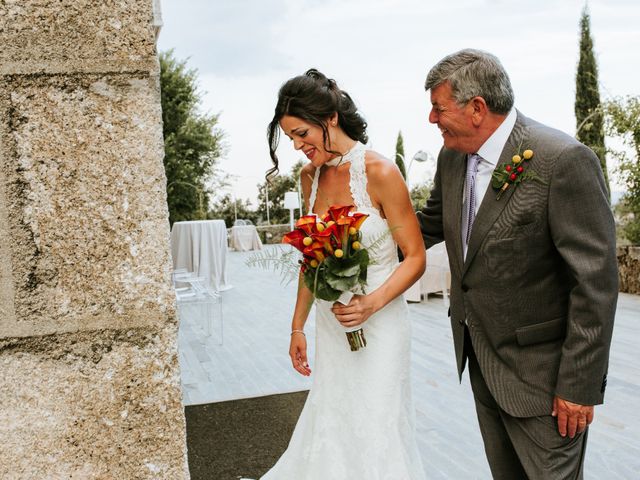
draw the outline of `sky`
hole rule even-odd
[[[263,182],[265,171],[271,167],[265,129],[272,118],[279,88],[285,81],[314,67],[333,79],[352,96],[369,125],[370,147],[389,158],[393,158],[398,131],[402,131],[407,163],[419,149],[436,156],[443,143],[437,127],[428,123],[429,99],[424,83],[428,70],[444,56],[466,47],[482,49],[497,55],[510,75],[516,98],[516,106],[524,115],[574,135],[575,74],[579,52],[579,21],[585,0],[234,0],[161,0],[163,25],[158,42],[159,51],[173,49],[176,59],[186,59],[188,68],[197,69],[203,112],[219,114],[219,126],[225,133],[225,153],[218,166],[233,177],[232,185],[224,192],[256,204],[257,184]],[[592,0],[588,3],[602,99],[640,94],[640,2],[636,0]],[[302,154],[295,151],[287,138],[283,136],[278,151],[281,172],[287,173]],[[409,173],[410,185],[431,179],[435,169],[435,162],[413,163]],[[612,190],[621,190],[616,174],[612,175]]]

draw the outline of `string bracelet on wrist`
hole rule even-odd
[[[293,331],[292,329],[291,335],[293,335],[295,333],[299,333],[306,337],[306,335],[304,331],[303,330],[295,329]]]

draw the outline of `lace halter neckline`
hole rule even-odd
[[[349,163],[349,171],[350,175],[349,186],[355,206],[360,211],[370,211],[379,214],[378,210],[374,207],[367,191],[367,181],[365,163],[366,146],[359,141],[344,155],[331,160],[336,165],[341,162]],[[313,210],[317,194],[320,174],[322,168],[316,168],[309,199],[309,214],[313,214]],[[332,165],[329,161],[323,165]]]
[[[329,161],[325,162],[324,166],[325,165],[333,167],[337,166],[344,163],[351,162],[361,149],[363,149],[366,147],[360,142],[356,142],[352,148],[348,152],[341,156],[336,157]]]

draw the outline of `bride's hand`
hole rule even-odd
[[[289,353],[292,363],[294,369],[304,376],[310,376],[311,370],[309,367],[307,357],[307,344],[305,335],[299,332],[295,332],[291,335],[290,348]]]
[[[348,305],[344,305],[338,302],[333,303],[332,311],[339,322],[345,327],[355,327],[364,323],[375,311],[375,309],[373,301],[369,295],[354,295]]]

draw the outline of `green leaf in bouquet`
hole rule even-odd
[[[356,275],[358,275],[361,268],[360,260],[356,256],[357,254],[351,257],[339,259],[333,256],[326,259],[324,263],[328,271],[330,271],[333,275],[343,277],[350,277]]]
[[[338,276],[334,275],[328,270],[325,274],[325,278],[328,285],[332,288],[341,291],[341,292],[350,290],[358,284],[359,280],[359,272],[357,272],[353,275],[348,277],[342,276]]]
[[[281,275],[281,280],[283,284],[287,284],[298,277],[300,269],[300,261],[302,257],[300,253],[292,247],[288,247],[277,246],[276,248],[264,249],[251,255],[244,263],[250,267],[259,267],[266,270],[272,270]]]
[[[358,258],[360,263],[360,267],[359,279],[358,279],[361,285],[365,285],[367,278],[367,272],[370,261],[369,254],[367,250],[361,249],[353,256]]]
[[[316,298],[328,301],[334,301],[338,299],[342,292],[342,291],[333,289],[327,282],[325,276],[326,274],[324,266],[320,266],[315,269],[308,268],[304,273],[303,278],[306,285]]]

